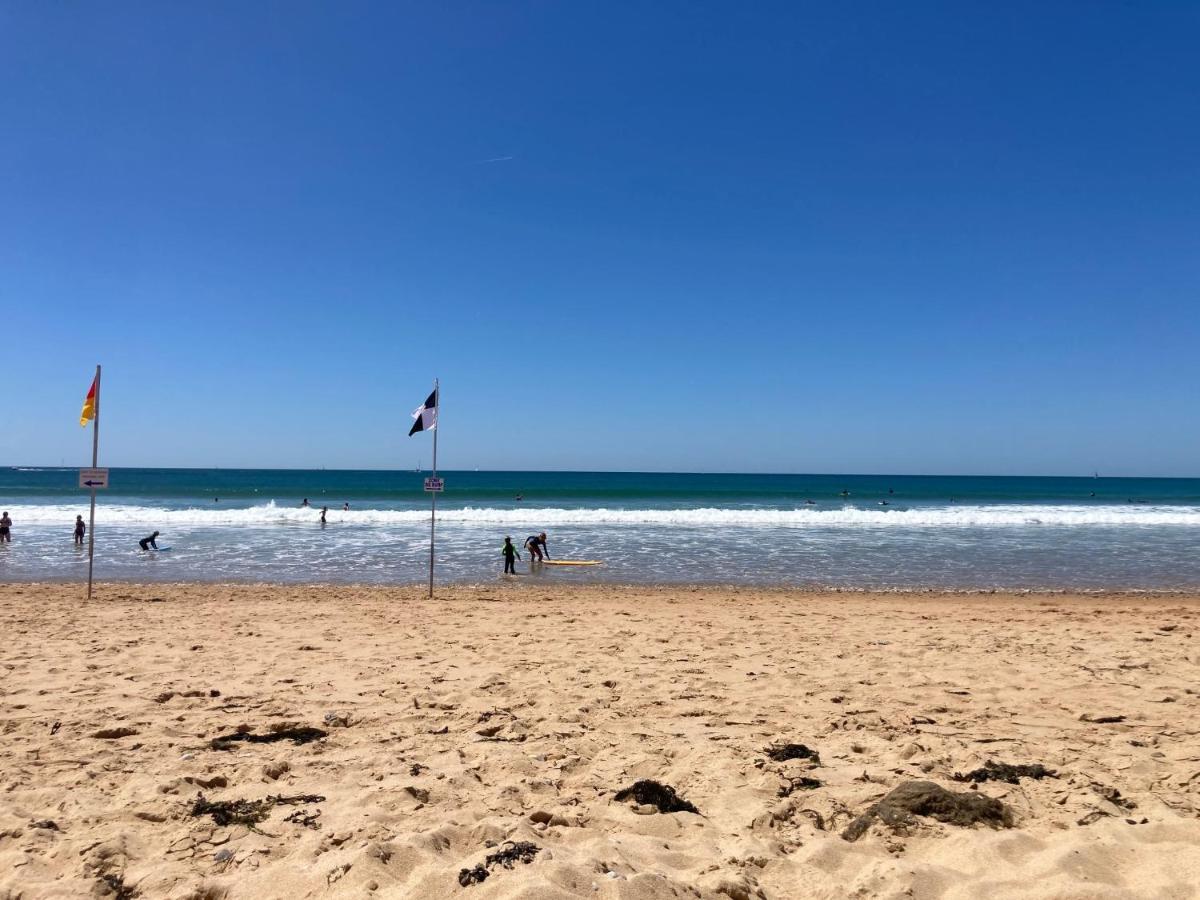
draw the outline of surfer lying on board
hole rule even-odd
[[[505,558],[505,564],[504,573],[516,575],[514,558],[519,559],[520,555],[513,544],[510,536],[506,536],[502,551]]]
[[[152,547],[157,550],[156,538],[160,535],[160,531],[154,531],[151,535],[140,540],[139,545],[142,550],[146,551]]]
[[[526,538],[523,546],[529,551],[531,559],[531,563],[536,560],[540,562],[544,559],[549,559],[548,549],[546,545],[546,533],[542,532],[538,535],[532,535]]]

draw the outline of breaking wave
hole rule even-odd
[[[522,508],[476,507],[438,509],[438,521],[446,525],[525,527],[632,525],[693,528],[813,528],[878,529],[901,528],[1126,527],[1151,526],[1200,527],[1200,506],[1101,505],[1089,506],[1015,504],[872,508],[843,507],[831,508],[686,508],[654,509],[526,507]],[[264,527],[315,524],[317,508],[281,507],[272,502],[248,507],[211,507],[169,508],[122,504],[98,504],[96,521],[115,526],[234,527]],[[341,510],[330,508],[328,522],[373,527],[406,527],[429,522],[426,508]],[[76,514],[87,514],[87,503],[8,507],[16,526],[70,526]]]

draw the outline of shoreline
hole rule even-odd
[[[13,637],[0,646],[0,793],[0,897],[120,896],[118,886],[166,900],[212,900],[315,895],[337,898],[603,898],[607,900],[842,898],[1190,898],[1200,876],[1200,594],[1081,594],[813,592],[748,587],[506,584],[451,588],[429,602],[422,587],[191,583],[100,583],[91,605],[64,583],[0,585],[0,628]],[[845,837],[849,824],[889,793],[916,781],[1003,804],[1004,817],[969,827],[918,815],[892,824],[872,819],[856,841]],[[648,778],[670,786],[700,812],[659,813],[644,801],[617,800],[620,791]],[[971,784],[955,779],[989,762],[1047,766],[1053,776]],[[196,803],[198,794],[219,810],[242,800],[264,815],[257,823],[220,822]],[[529,862],[487,866],[506,840],[536,845]],[[818,757],[773,761],[765,751],[791,742],[812,749]],[[483,865],[489,877],[463,887],[459,874]]]
[[[1089,599],[1118,598],[1200,598],[1200,587],[1166,588],[1082,588],[1060,587],[1025,588],[1007,587],[990,588],[902,587],[851,587],[725,582],[632,582],[575,580],[550,582],[533,580],[512,581],[499,577],[492,581],[450,581],[435,584],[435,601],[438,593],[458,594],[474,591],[502,590],[518,594],[524,591],[604,591],[666,593],[699,591],[775,595],[801,595],[814,598],[831,596],[930,597],[952,597],[991,596],[1001,598],[1072,596]],[[427,600],[427,582],[423,580],[388,583],[376,582],[324,581],[214,580],[182,579],[157,581],[119,580],[93,582],[94,601],[102,588],[112,589],[181,587],[285,590],[300,589],[330,589],[375,592],[418,592]],[[60,579],[0,580],[0,594],[8,587],[86,588],[86,582],[73,577]]]

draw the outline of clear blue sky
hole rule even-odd
[[[826,3],[239,3],[0,2],[0,464],[86,463],[91,441],[75,420],[96,361],[105,364],[102,461],[114,465],[409,467],[429,457],[428,436],[406,437],[410,414],[438,374],[444,385],[443,467],[1200,475],[1200,6],[1192,2]]]

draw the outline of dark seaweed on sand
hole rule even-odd
[[[194,817],[209,815],[218,826],[243,825],[251,828],[268,817],[272,808],[277,805],[292,805],[324,802],[325,797],[319,795],[269,796],[260,800],[250,800],[242,799],[226,801],[209,801],[200,793],[193,804],[190,815]]]
[[[321,729],[310,727],[295,727],[282,729],[265,734],[256,734],[249,732],[238,732],[213,738],[210,745],[213,749],[222,750],[231,749],[229,745],[235,742],[260,743],[272,743],[285,740],[290,740],[297,745],[301,745],[327,737],[327,732]]]
[[[1018,784],[1020,778],[1024,777],[1039,780],[1046,777],[1057,777],[1057,773],[1040,764],[1015,765],[987,760],[983,766],[964,774],[960,773],[953,775],[955,781],[981,783],[991,780],[1005,782],[1011,784]]]
[[[968,826],[981,822],[992,827],[1012,827],[1012,813],[998,800],[973,792],[954,793],[928,781],[914,781],[901,784],[855,819],[844,829],[841,836],[851,842],[858,840],[877,818],[890,826],[902,826],[910,823],[913,815],[926,816],[948,824]]]
[[[509,870],[518,862],[529,864],[539,851],[539,847],[531,842],[505,842],[504,847],[497,852],[487,856],[485,863],[489,868],[495,865],[500,865]]]
[[[815,764],[820,765],[819,753],[803,744],[788,743],[765,748],[763,752],[773,761],[782,762],[797,759],[811,759]]]
[[[459,885],[465,887],[482,882],[490,876],[489,868],[499,865],[511,870],[517,862],[527,864],[533,861],[540,848],[531,842],[517,842],[507,841],[501,850],[487,856],[484,863],[473,867],[461,869],[458,876]]]
[[[478,864],[472,868],[461,868],[458,878],[460,886],[466,887],[476,883],[481,883],[489,877],[489,872],[482,864]]]
[[[782,798],[790,796],[795,790],[811,790],[824,786],[820,780],[809,777],[801,777],[797,778],[787,778],[788,783],[780,787],[777,795]]]
[[[125,884],[123,874],[108,873],[100,876],[98,884],[92,895],[106,900],[132,900],[139,895],[133,886]]]
[[[662,813],[684,812],[699,813],[698,809],[690,802],[678,796],[673,787],[651,780],[640,780],[630,787],[619,791],[615,796],[615,800],[622,801],[632,798],[639,804],[646,804],[654,806]]]

